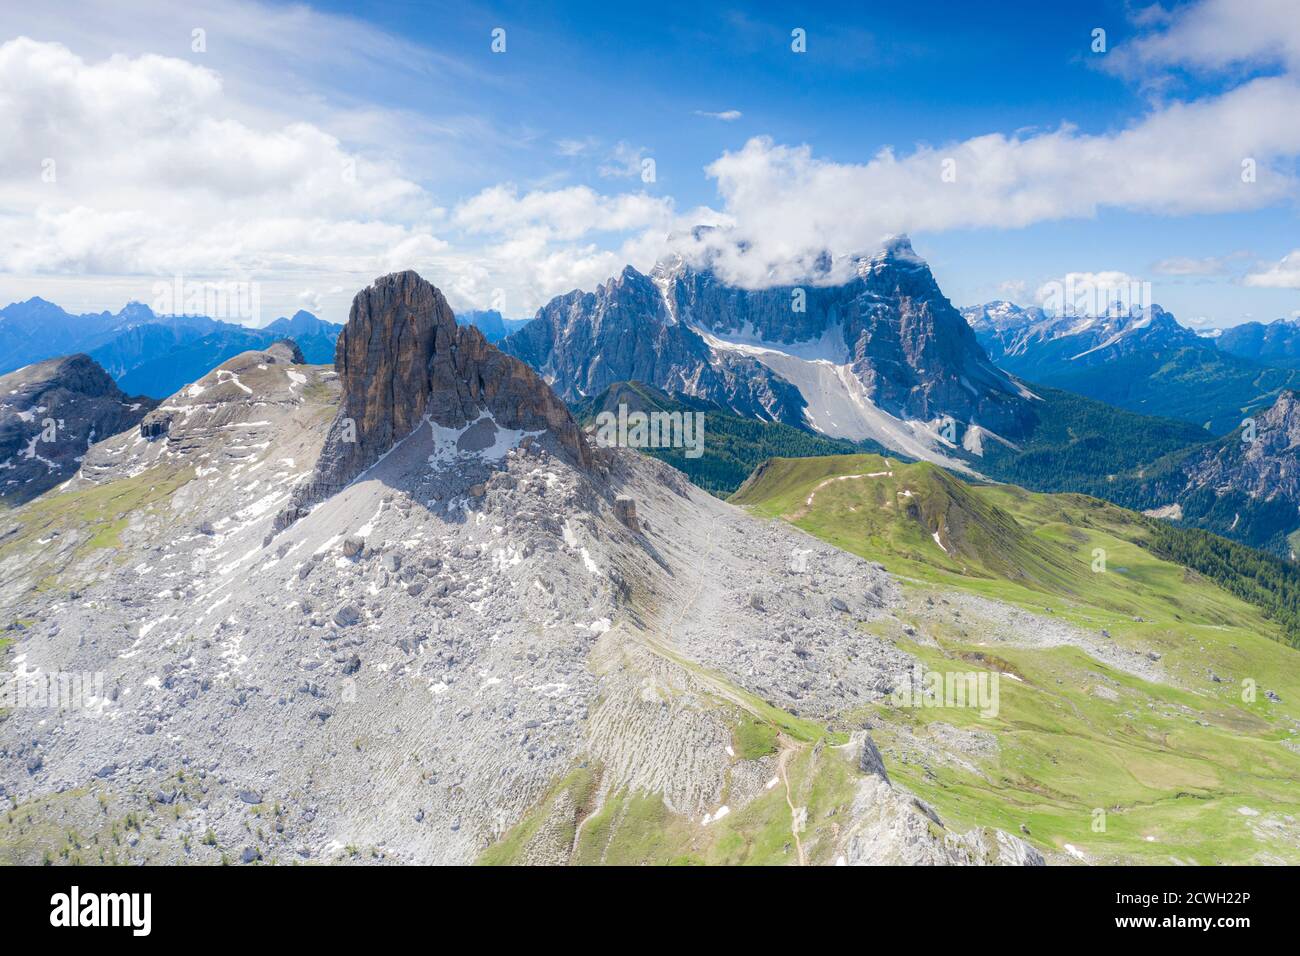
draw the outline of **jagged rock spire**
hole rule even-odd
[[[383,276],[354,297],[349,319],[337,342],[335,364],[342,384],[342,403],[310,482],[276,523],[279,528],[291,523],[308,506],[331,495],[367,469],[427,417],[446,428],[464,427],[486,410],[502,428],[549,432],[563,451],[584,467],[590,464],[591,453],[569,411],[540,376],[520,360],[496,350],[473,326],[459,326],[442,293],[412,270]]]

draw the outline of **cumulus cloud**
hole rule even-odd
[[[320,293],[313,289],[305,289],[300,292],[297,297],[299,308],[315,314],[322,310],[322,298]]]
[[[1122,271],[1106,270],[1093,272],[1072,272],[1041,284],[1035,292],[1035,303],[1052,313],[1094,316],[1118,312],[1125,313],[1152,305],[1151,284]]]
[[[1300,289],[1300,248],[1289,253],[1280,260],[1258,271],[1247,274],[1243,281],[1245,285],[1255,287]]]
[[[289,277],[288,303],[301,289],[331,289],[319,304],[337,308],[336,295],[390,269],[418,268],[441,285],[456,306],[482,306],[504,294],[509,315],[524,315],[556,293],[597,284],[630,262],[643,269],[668,252],[708,261],[732,282],[754,286],[843,274],[849,254],[873,251],[885,235],[962,229],[1015,229],[1117,209],[1171,216],[1249,210],[1295,198],[1300,141],[1300,85],[1289,72],[1300,62],[1300,22],[1285,3],[1207,1],[1145,19],[1140,36],[1107,54],[1116,70],[1275,68],[1281,75],[1256,76],[1214,95],[1158,104],[1124,127],[1086,133],[1074,126],[977,136],[939,146],[886,148],[859,162],[832,161],[807,146],[757,136],[705,167],[717,189],[717,207],[678,211],[671,200],[639,189],[646,149],[621,141],[603,157],[595,139],[537,139],[563,156],[591,157],[608,193],[584,186],[524,190],[477,170],[471,189],[447,190],[447,210],[409,170],[434,168],[427,143],[446,140],[479,144],[495,135],[479,121],[406,117],[352,99],[344,110],[320,106],[331,97],[268,89],[264,99],[249,91],[265,74],[208,69],[181,58],[146,54],[89,55],[106,21],[90,7],[76,49],[22,38],[0,46],[0,124],[24,135],[0,137],[0,274],[79,276],[258,274]],[[262,7],[247,0],[200,0],[205,19],[240,24],[244,35],[213,37],[211,63],[222,63],[220,51],[256,47],[260,64],[278,61],[265,44],[285,44],[282,57],[322,74],[336,72],[334,51],[351,69],[375,61],[405,64],[421,75],[465,78],[464,68],[408,42],[299,7]],[[1296,253],[1245,278],[1246,285],[1292,287],[1299,264]],[[1156,265],[1163,274],[1208,275],[1216,260],[1168,259]],[[138,0],[159,17],[176,16],[162,0]],[[739,110],[699,111],[697,115],[730,122]],[[690,229],[701,222],[723,227],[701,235]]]
[[[474,242],[429,258],[434,267],[452,278],[447,294],[454,307],[497,302],[504,313],[513,316],[530,313],[556,295],[578,288],[590,289],[632,263],[646,268],[667,251],[666,236],[683,223],[670,198],[650,196],[644,192],[603,195],[586,186],[521,192],[515,185],[492,186],[457,204],[448,218],[448,225]]]
[[[668,198],[650,196],[644,193],[627,193],[606,197],[583,185],[555,190],[539,190],[520,195],[513,185],[500,185],[486,189],[457,206],[452,217],[454,224],[472,233],[534,232],[548,240],[574,240],[593,232],[619,232],[667,225],[671,221],[672,203]]]
[[[1215,72],[1235,68],[1283,66],[1292,71],[1300,70],[1300,21],[1294,0],[1203,0],[1173,14],[1148,17],[1145,22],[1160,27],[1114,49],[1103,62],[1112,69],[1127,74],[1136,74],[1161,68],[1176,67]]]
[[[1021,305],[1025,305],[1031,302],[1028,282],[1023,279],[1008,279],[998,284],[998,292],[999,298]]]
[[[1159,104],[1121,129],[1086,133],[1067,122],[1051,130],[988,134],[937,146],[921,145],[907,152],[887,147],[865,162],[836,162],[816,156],[810,146],[783,144],[758,136],[706,167],[718,187],[722,215],[735,225],[724,240],[743,249],[718,252],[719,265],[745,284],[765,284],[791,277],[790,263],[814,263],[822,249],[841,254],[871,251],[884,235],[961,229],[1010,229],[1070,218],[1092,218],[1105,208],[1164,215],[1219,213],[1261,208],[1296,197],[1296,161],[1300,154],[1300,84],[1289,71],[1300,65],[1300,23],[1291,0],[1209,0],[1173,11],[1149,10],[1138,36],[1106,57],[1112,69],[1137,74],[1180,67],[1201,70],[1282,67],[1281,75],[1257,76],[1217,94]],[[1169,260],[1162,264],[1171,274],[1209,274],[1210,261]]]
[[[0,126],[24,133],[0,140],[0,270],[29,273],[167,274],[187,271],[251,273],[260,270],[294,270],[310,259],[367,270],[441,217],[441,211],[418,185],[403,176],[391,163],[347,150],[336,138],[309,123],[255,126],[229,116],[219,74],[180,59],[148,55],[88,62],[62,45],[20,38],[0,46],[0,100]]]
[[[1029,136],[985,135],[939,147],[921,146],[904,156],[886,148],[866,163],[841,163],[817,158],[810,147],[781,145],[766,137],[754,137],[736,152],[727,152],[706,169],[716,181],[724,209],[754,247],[749,256],[756,277],[780,260],[805,257],[822,248],[845,252],[869,249],[885,234],[965,228],[1018,228],[1053,220],[1094,217],[1104,207],[1173,215],[1255,209],[1295,194],[1293,164],[1300,151],[1300,85],[1286,77],[1260,78],[1212,99],[1167,105],[1126,129],[1107,134],[1086,134],[1070,126]],[[1254,177],[1243,177],[1243,161],[1253,160]]]

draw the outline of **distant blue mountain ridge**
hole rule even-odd
[[[507,335],[532,321],[531,319],[504,319],[498,310],[467,310],[455,313],[458,325],[473,325],[480,330],[488,341],[495,344]]]
[[[46,300],[36,297],[0,308],[0,375],[49,358],[79,353],[88,354],[106,370],[124,392],[161,398],[168,396],[232,356],[250,349],[264,347],[281,338],[293,338],[311,364],[332,364],[336,338],[342,326],[321,320],[305,310],[258,328],[196,315],[159,315],[143,303],[129,302],[118,312],[73,314]]]
[[[279,339],[293,338],[309,364],[332,364],[341,327],[303,310],[256,328],[199,315],[159,315],[142,302],[128,302],[120,311],[74,314],[45,299],[35,297],[0,308],[0,375],[54,357],[85,352],[98,362],[127,394],[165,398],[233,356],[250,349],[263,348]],[[506,320],[495,310],[469,310],[458,315],[458,323],[478,326],[489,341],[496,342],[528,320]]]

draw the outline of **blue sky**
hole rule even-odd
[[[0,13],[0,107],[29,136],[0,150],[0,298],[39,294],[73,308],[116,308],[128,297],[147,301],[157,279],[259,282],[264,322],[302,305],[340,321],[355,290],[384,270],[414,267],[445,289],[456,307],[497,305],[513,317],[572,287],[590,288],[629,261],[645,269],[666,252],[699,253],[666,239],[698,221],[720,222],[755,252],[721,261],[732,280],[748,285],[791,278],[815,248],[867,253],[888,233],[906,230],[957,305],[1006,296],[1028,303],[1043,284],[1070,274],[1116,273],[1152,283],[1153,297],[1186,323],[1223,324],[1293,315],[1300,309],[1300,239],[1295,206],[1300,134],[1300,16],[1283,0],[1210,0],[1154,7],[1139,3],[880,3],[839,5],[310,3],[199,0],[180,12],[161,0],[118,3],[58,2]],[[806,53],[791,50],[791,29],[806,31]],[[1256,181],[1242,183],[1240,163],[1257,163]],[[493,29],[505,29],[505,52],[492,52]],[[53,183],[36,176],[51,159],[59,172]],[[1105,52],[1092,51],[1094,28],[1105,29]]]

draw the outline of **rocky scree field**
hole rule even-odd
[[[136,428],[96,443],[73,480],[15,511],[0,541],[0,597],[6,617],[6,669],[33,679],[52,672],[103,673],[103,695],[68,710],[13,708],[0,720],[0,857],[12,862],[225,863],[351,862],[500,863],[1040,863],[1032,842],[974,819],[957,828],[879,762],[860,718],[912,667],[916,655],[881,633],[899,600],[898,583],[879,566],[785,525],[761,521],[693,486],[671,467],[626,450],[592,450],[542,379],[456,322],[439,293],[412,272],[383,277],[357,297],[332,370],[301,364],[290,343],[237,356],[165,401]]]

